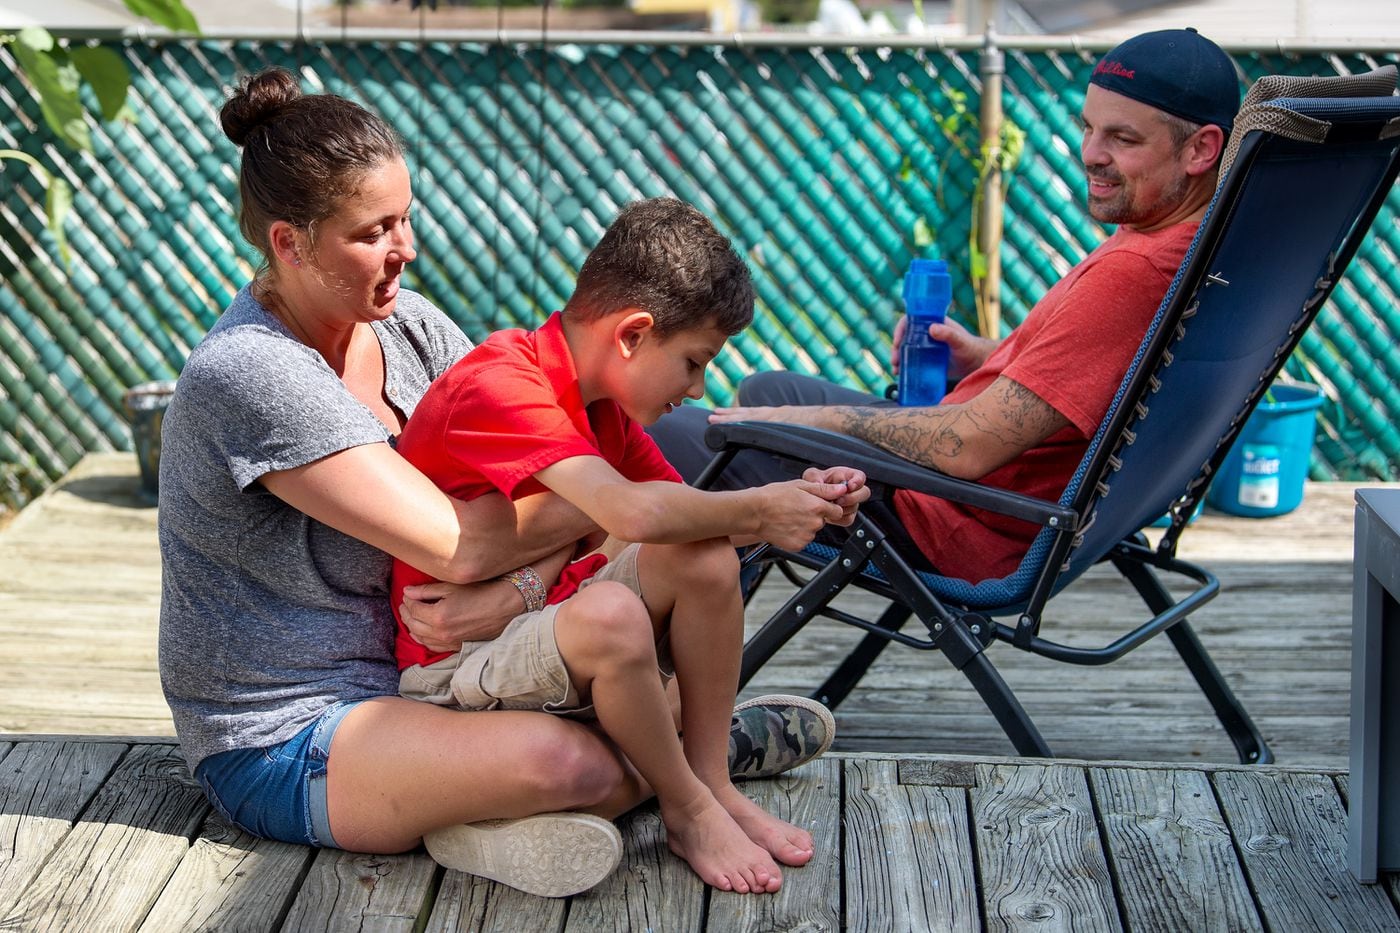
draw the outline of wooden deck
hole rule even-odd
[[[1201,767],[917,757],[830,756],[783,778],[745,785],[765,806],[811,829],[819,845],[812,865],[788,870],[782,891],[767,897],[710,892],[666,848],[654,805],[623,818],[625,864],[597,889],[568,900],[544,900],[438,867],[421,851],[395,856],[354,855],[255,839],[232,829],[212,813],[171,744],[22,739],[0,747],[0,929],[69,931],[310,930],[545,931],[1005,930],[1118,931],[1399,931],[1394,885],[1358,886],[1345,869],[1345,776],[1283,767]]]
[[[1004,758],[1011,748],[965,682],[937,656],[893,648],[838,713],[838,752],[783,779],[746,785],[767,807],[812,829],[820,847],[814,864],[791,871],[777,896],[745,897],[708,892],[665,847],[654,806],[624,818],[625,866],[595,891],[566,901],[545,901],[439,868],[423,853],[370,857],[251,839],[214,816],[177,755],[155,668],[159,579],[154,510],[137,499],[134,461],[123,455],[94,455],[0,533],[0,733],[0,791],[0,929],[37,930],[840,930],[1398,930],[1396,880],[1374,887],[1355,885],[1345,868],[1352,494],[1350,485],[1313,486],[1294,515],[1258,522],[1206,514],[1188,534],[1183,550],[1219,573],[1227,592],[1195,617],[1198,631],[1273,744],[1281,766],[1241,768],[1196,688],[1167,645],[1148,645],[1108,669],[1071,669],[995,647],[995,659],[1061,757],[1051,763]],[[1106,574],[1092,576],[1055,601],[1050,618],[1071,640],[1102,643],[1140,617],[1138,604]],[[811,687],[852,635],[830,626],[809,631],[769,665],[747,692]],[[754,625],[783,594],[772,586],[750,613]]]
[[[0,532],[0,732],[166,736],[174,734],[155,671],[159,573],[154,510],[136,497],[135,462],[128,454],[100,454],[87,457],[67,478]],[[1225,592],[1192,618],[1198,632],[1267,736],[1280,762],[1344,771],[1348,763],[1351,548],[1354,485],[1312,484],[1299,511],[1276,519],[1252,520],[1206,514],[1184,535],[1182,551],[1218,573]],[[1235,754],[1188,674],[1164,639],[1157,639],[1106,669],[1058,665],[997,644],[991,655],[1020,696],[1058,756],[1091,759],[1232,762]],[[839,711],[836,751],[1000,755],[1013,750],[964,679],[937,655],[892,647]],[[1103,644],[1144,618],[1140,602],[1110,573],[1094,573],[1051,603],[1045,634],[1078,643]],[[832,624],[815,623],[762,671],[747,693],[811,690],[855,634]],[[765,586],[749,617],[756,626],[784,594],[782,585]]]

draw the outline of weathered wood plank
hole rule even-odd
[[[90,801],[112,768],[126,751],[126,746],[47,742],[23,742],[16,745],[5,744],[5,754],[0,763],[0,891],[17,891],[26,886]]]
[[[1117,880],[1127,927],[1137,933],[1148,931],[1206,933],[1263,929],[1207,776],[1203,772],[1093,768],[1089,773]]]
[[[1239,562],[1212,566],[1223,577],[1226,593],[1192,617],[1199,635],[1283,761],[1346,767],[1349,709],[1350,571],[1348,563],[1298,563],[1276,567]],[[1191,677],[1166,639],[1155,639],[1108,667],[1084,668],[1053,662],[998,643],[988,654],[1020,696],[1057,755],[1090,759],[1234,760],[1234,750]],[[1014,751],[965,679],[936,652],[915,652],[896,645],[885,652],[860,686],[838,710],[837,750],[1010,754]],[[1053,602],[1046,633],[1078,645],[1101,645],[1125,631],[1126,621],[1146,619],[1138,597],[1126,591],[1110,569],[1096,568]],[[860,634],[830,621],[816,621],[774,657],[748,686],[746,692],[807,692],[817,685],[855,642]],[[748,614],[751,628],[771,607],[754,605]],[[774,601],[787,592],[783,583],[774,583]]]
[[[928,758],[919,759],[905,758],[898,761],[899,783],[957,787],[971,787],[976,785],[976,762],[972,760],[952,760]]]
[[[324,849],[318,851],[285,920],[285,929],[301,931],[373,930],[388,933],[414,930],[421,916],[429,912],[437,866],[425,852],[419,851],[397,855],[371,855]]]
[[[1346,816],[1333,782],[1328,777],[1263,771],[1221,771],[1212,778],[1266,923],[1273,930],[1363,931],[1400,929],[1400,920],[1381,886],[1359,885],[1346,870]]]
[[[143,933],[256,933],[279,929],[315,852],[312,848],[254,837],[230,825],[216,813],[212,813],[139,929]]]
[[[769,812],[806,829],[813,835],[815,851],[811,862],[799,868],[785,868],[783,885],[776,894],[755,896],[711,891],[707,928],[731,933],[779,931],[835,930],[839,927],[841,887],[840,818],[841,765],[836,760],[821,759],[778,778],[744,783],[741,788]]]
[[[987,930],[1035,929],[1080,933],[1121,930],[1112,883],[1099,835],[1084,770],[1068,766],[979,765],[977,785],[970,792]]]
[[[150,745],[132,747],[97,793],[81,819],[61,841],[27,889],[9,892],[0,900],[0,928],[8,926],[29,931],[103,930],[117,932],[137,929],[188,848],[191,836],[209,808],[174,747]]]
[[[476,933],[519,933],[524,930],[552,933],[561,929],[570,902],[564,899],[535,897],[488,880],[454,871],[446,871],[426,926],[426,933],[456,933],[461,930]]]
[[[669,852],[658,809],[654,803],[639,808],[617,821],[625,842],[623,861],[615,872],[595,889],[571,899],[566,933],[629,933],[640,930],[662,930],[684,933],[703,930],[706,898],[705,885],[686,863]]]
[[[963,788],[899,783],[900,767],[896,761],[849,761],[846,766],[845,929],[852,931],[980,931],[982,927],[975,881],[966,792]]]

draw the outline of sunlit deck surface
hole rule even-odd
[[[154,508],[140,502],[129,455],[92,455],[0,534],[0,818],[0,928],[69,930],[312,929],[613,930],[960,929],[1398,929],[1394,883],[1359,887],[1344,871],[1353,485],[1311,485],[1298,513],[1254,522],[1206,513],[1186,535],[1182,551],[1219,574],[1225,593],[1192,618],[1199,634],[1270,741],[1280,765],[1244,769],[1169,644],[1149,644],[1108,668],[1068,668],[996,645],[991,654],[1061,759],[1019,760],[962,677],[937,655],[892,647],[838,713],[837,753],[781,779],[747,785],[765,804],[811,828],[820,844],[813,865],[790,871],[778,896],[746,897],[709,893],[665,847],[654,806],[625,818],[626,862],[603,886],[573,899],[548,902],[436,867],[424,853],[369,857],[259,841],[231,829],[212,814],[178,757],[155,670],[159,577]],[[1097,571],[1053,602],[1045,631],[1068,641],[1102,644],[1143,618],[1136,596]],[[745,692],[800,691],[814,687],[854,635],[818,622],[775,658]],[[784,593],[772,585],[749,611],[755,625]]]

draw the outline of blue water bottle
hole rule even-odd
[[[945,394],[949,351],[946,343],[932,339],[928,334],[929,324],[944,321],[951,295],[950,280],[945,260],[917,259],[912,260],[904,281],[903,293],[908,324],[901,350],[898,395],[899,404],[903,406],[927,406],[937,404]]]

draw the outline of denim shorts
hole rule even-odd
[[[319,718],[285,742],[265,748],[237,749],[212,755],[199,764],[194,774],[214,808],[230,823],[254,835],[296,844],[338,848],[329,826],[326,784],[327,761],[333,734],[346,714],[362,700],[331,705]]]

